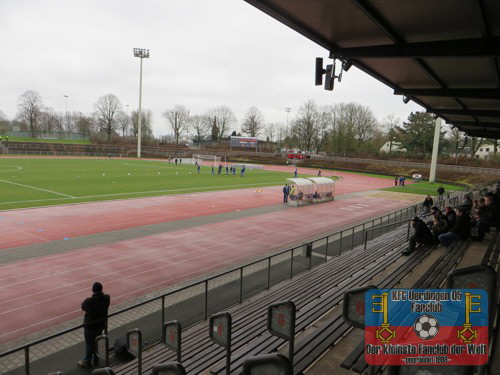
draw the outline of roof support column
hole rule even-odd
[[[441,120],[438,116],[435,120],[435,127],[432,154],[430,170],[429,181],[431,183],[435,183],[436,179],[437,162],[439,147],[440,136],[441,124]]]

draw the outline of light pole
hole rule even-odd
[[[126,110],[127,118],[126,116],[127,121],[126,125],[126,129],[128,132],[128,126],[130,122],[129,113],[129,106],[128,104],[124,105],[126,106]],[[124,137],[125,129],[124,130],[122,135],[124,139]]]
[[[285,107],[285,110],[287,114],[286,120],[285,135],[285,139],[286,139],[288,131],[288,124],[289,114],[291,110],[291,107]]]
[[[138,122],[138,138],[137,153],[137,157],[140,158],[141,156],[141,132],[142,110],[142,62],[143,58],[149,58],[150,54],[149,49],[148,50],[140,48],[133,48],[134,56],[140,58],[140,76],[139,99]]]
[[[69,128],[68,119],[68,114],[67,110],[68,104],[68,95],[64,95],[66,108],[65,109],[66,125],[66,138],[68,138],[68,126]]]

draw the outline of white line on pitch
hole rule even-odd
[[[53,191],[45,189],[39,188],[33,186],[17,183],[11,181],[0,179],[0,182],[3,182],[12,184],[29,188],[33,189],[47,192],[60,195],[71,198],[76,198],[73,196],[69,195]]]
[[[97,195],[85,196],[72,196],[54,192],[54,193],[66,196],[68,198],[53,198],[32,200],[18,201],[0,202],[0,205],[10,204],[25,203],[45,201],[61,200],[68,199],[85,199],[90,198],[111,197],[115,197],[131,195],[138,195],[155,193],[159,193],[180,192],[191,190],[196,190],[200,188],[198,187],[194,188],[187,188],[164,190],[159,190],[136,192],[130,192],[110,194]],[[210,190],[222,188],[246,187],[259,186],[266,186],[271,187],[275,186],[280,182],[266,182],[268,183],[249,184],[229,185],[206,187],[201,188],[203,189]],[[19,184],[17,184],[22,186],[31,187],[30,186]],[[232,189],[230,189],[224,189],[228,191]],[[4,181],[7,182],[14,183],[9,181]],[[46,190],[44,190],[50,192],[52,191]],[[204,192],[203,190],[198,192]]]

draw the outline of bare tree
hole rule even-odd
[[[184,106],[180,105],[176,105],[174,108],[166,110],[163,115],[172,129],[174,134],[175,142],[177,144],[179,143],[179,139],[183,132],[187,132],[189,121],[189,112]]]
[[[111,94],[107,94],[99,98],[97,102],[94,105],[94,110],[93,117],[96,125],[99,129],[107,134],[108,138],[108,142],[110,142],[112,134],[115,132],[118,126],[118,120],[119,116],[122,111],[122,106],[120,101],[115,95]]]
[[[190,116],[189,120],[188,133],[193,137],[193,141],[198,142],[203,140],[209,136],[211,128],[210,119],[209,117],[200,115]]]
[[[314,101],[310,100],[300,107],[296,117],[292,124],[291,132],[293,136],[299,144],[300,148],[307,151],[311,150],[315,136],[317,135],[320,116],[317,106]]]
[[[39,132],[50,134],[50,133],[62,131],[62,124],[63,116],[59,115],[55,112],[53,108],[46,107],[44,111],[42,112],[38,128]]]
[[[22,122],[26,124],[30,132],[32,137],[36,137],[36,136],[41,119],[43,110],[43,105],[42,100],[38,92],[31,90],[27,91],[18,98],[18,117]]]
[[[225,138],[231,129],[231,128],[235,126],[237,122],[236,118],[232,110],[227,106],[220,106],[208,111],[207,115],[213,119],[215,118],[218,131],[217,136],[217,140],[220,141]]]
[[[74,121],[76,129],[77,132],[87,137],[90,137],[94,132],[94,125],[92,119],[92,118],[86,115],[82,112],[78,112],[73,115],[74,117]]]
[[[387,116],[382,120],[382,126],[385,128],[389,142],[389,153],[393,152],[392,151],[392,146],[394,141],[396,129],[399,126],[401,126],[401,122],[399,118],[395,117],[394,113],[389,115]]]
[[[153,114],[151,110],[147,109],[141,109],[141,138],[147,139],[152,137],[152,128]],[[138,111],[132,111],[131,115],[132,127],[134,137],[138,137],[138,124],[139,116]]]
[[[268,125],[264,127],[264,134],[266,138],[266,141],[273,142],[276,136],[280,134],[279,131],[280,124],[268,124]]]
[[[471,158],[475,158],[475,154],[484,143],[484,138],[472,137],[468,137],[468,141],[470,145],[470,154]]]
[[[242,122],[241,131],[251,137],[257,137],[264,127],[264,118],[260,110],[253,106],[248,109]]]
[[[124,138],[126,133],[130,130],[130,119],[128,115],[124,112],[123,111],[119,114],[118,118],[118,122],[120,130],[121,128],[122,134],[122,138]]]

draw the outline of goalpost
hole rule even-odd
[[[221,161],[221,157],[213,155],[206,155],[194,154],[193,157],[193,162],[195,162],[199,165],[200,165],[204,162],[202,161],[207,161],[213,164],[214,165],[218,165]]]

